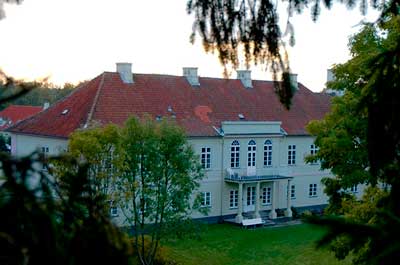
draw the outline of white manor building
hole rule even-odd
[[[306,131],[305,127],[309,121],[322,118],[330,109],[330,96],[322,93],[314,93],[295,80],[297,87],[290,112],[283,107],[275,94],[273,82],[252,80],[250,70],[238,71],[238,79],[205,78],[197,76],[197,68],[183,68],[183,76],[156,75],[152,74],[132,74],[130,63],[117,63],[117,72],[105,72],[81,86],[69,96],[32,117],[17,124],[9,129],[12,139],[12,153],[18,156],[27,155],[38,149],[51,155],[55,155],[67,149],[69,135],[78,128],[86,128],[90,122],[123,124],[128,117],[134,115],[141,116],[148,114],[157,119],[167,116],[172,117],[186,130],[189,142],[200,157],[206,175],[200,186],[204,207],[209,207],[208,220],[213,221],[224,219],[236,220],[239,224],[244,218],[268,217],[272,219],[282,215],[292,217],[291,206],[303,210],[327,205],[327,197],[323,192],[321,178],[331,176],[330,171],[321,171],[319,164],[305,164],[304,157],[317,151],[312,138]],[[205,218],[199,213],[194,213],[192,218]],[[117,214],[116,208],[112,213]]]

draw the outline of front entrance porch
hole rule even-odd
[[[234,222],[241,224],[244,219],[256,219],[261,218],[265,221],[278,218],[276,213],[278,197],[278,185],[280,181],[287,181],[287,187],[290,187],[291,177],[273,176],[255,176],[250,179],[246,178],[225,178],[225,181],[238,184],[238,198],[237,202],[238,210]],[[285,217],[292,217],[291,204],[290,192],[287,192],[286,201],[286,206]],[[270,204],[270,210],[268,216],[261,216],[260,208],[262,199],[264,203]],[[262,196],[260,187],[262,183],[272,183],[272,187],[264,190]],[[266,211],[262,212],[266,214]]]

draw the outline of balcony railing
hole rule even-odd
[[[292,177],[282,175],[278,174],[270,175],[259,175],[255,174],[247,175],[242,175],[238,173],[233,171],[231,168],[227,168],[226,176],[225,174],[225,181],[238,182],[255,181],[268,180],[287,179]]]

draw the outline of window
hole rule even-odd
[[[254,140],[250,140],[248,144],[248,167],[255,167],[256,163],[256,144]]]
[[[231,147],[231,168],[239,168],[239,162],[240,146],[239,142],[236,140],[232,142]]]
[[[311,144],[310,147],[310,154],[313,155],[317,154],[318,150],[318,148],[315,144]]]
[[[266,140],[264,144],[264,166],[266,166],[267,167],[272,165],[272,142],[270,140]]]
[[[318,147],[314,144],[311,144],[310,147],[310,154],[312,155],[316,155],[318,151]],[[318,164],[318,162],[316,161],[314,162],[310,163],[312,164]]]
[[[317,184],[310,184],[309,187],[309,197],[316,197],[317,195]]]
[[[238,190],[231,190],[230,193],[230,208],[237,208],[238,206]]]
[[[110,214],[113,218],[114,217],[118,216],[118,208],[116,206],[112,206],[110,209]]]
[[[252,187],[248,187],[247,190],[247,203],[248,207],[250,205],[254,205],[255,203],[255,188],[254,186]]]
[[[211,192],[202,192],[201,195],[201,206],[204,207],[210,207],[211,205]]]
[[[296,145],[289,145],[288,148],[288,165],[295,165],[296,163]]]
[[[45,146],[44,145],[41,149],[41,150],[44,155],[48,155],[49,151],[49,147]]]
[[[118,216],[118,208],[115,206],[114,201],[110,200],[109,202],[110,206],[110,215],[111,217],[115,217]]]
[[[351,187],[350,190],[352,193],[358,193],[358,185],[355,185]]]
[[[271,197],[272,191],[271,187],[264,187],[262,190],[262,204],[271,204]]]
[[[41,147],[41,152],[43,155],[43,164],[42,166],[43,170],[47,169],[47,160],[49,153],[49,148],[48,146],[45,146]]]
[[[296,198],[295,191],[295,185],[291,185],[290,188],[290,197],[291,199],[295,199]]]
[[[211,166],[211,152],[209,147],[203,147],[201,150],[201,162],[202,168],[209,169]]]

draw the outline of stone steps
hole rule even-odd
[[[275,222],[270,219],[269,216],[270,211],[261,211],[259,212],[260,216],[264,222],[264,225],[275,225]],[[243,218],[246,219],[250,219],[254,218],[254,211],[250,212],[247,212],[243,213]]]

